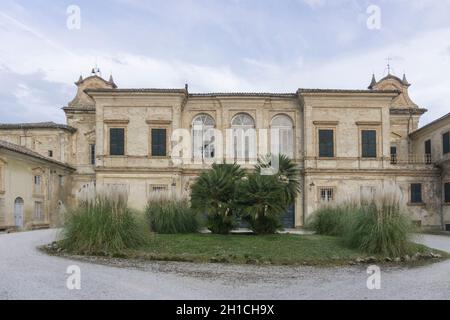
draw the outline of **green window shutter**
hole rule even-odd
[[[111,128],[110,131],[110,155],[124,155],[124,135],[125,133],[124,128]]]
[[[365,158],[376,158],[377,156],[377,149],[376,134],[376,130],[363,130],[361,131],[362,147],[362,157]]]
[[[319,157],[334,157],[334,131],[329,129],[325,130],[319,130]]]
[[[151,149],[152,153],[150,154],[153,156],[166,156],[166,129],[152,129],[151,132],[151,143],[152,141]]]
[[[411,184],[411,203],[422,203],[422,184],[416,183],[415,184]]]

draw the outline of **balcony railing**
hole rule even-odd
[[[392,155],[391,156],[391,164],[432,164],[432,155],[430,154],[411,154],[406,157],[399,157],[398,155],[394,154]]]

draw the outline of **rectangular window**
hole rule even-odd
[[[444,184],[444,202],[450,204],[450,182],[448,182]]]
[[[124,155],[125,153],[124,145],[125,143],[125,129],[123,128],[111,128],[110,131],[110,155]]]
[[[334,131],[331,129],[320,129],[319,132],[319,157],[327,157],[331,158],[334,157]]]
[[[65,183],[65,177],[63,175],[59,175],[59,183],[60,187],[63,187]]]
[[[443,134],[443,154],[446,155],[444,154],[450,153],[450,132],[447,132]]]
[[[362,151],[362,157],[365,158],[376,158],[377,156],[377,144],[376,140],[377,138],[376,134],[376,130],[363,130],[361,131]]]
[[[422,203],[422,184],[418,183],[413,183],[415,184],[411,184],[411,203]]]
[[[425,154],[425,163],[427,164],[431,164],[431,152],[432,154],[431,140],[426,140],[424,144]]]
[[[395,146],[391,146],[390,150],[391,160],[391,164],[397,164],[397,147]]]
[[[42,189],[41,191],[41,176],[37,175],[35,176],[34,177],[34,187],[35,187],[34,189],[36,194],[37,194],[41,193]]]
[[[331,187],[325,187],[319,189],[320,195],[320,200],[323,202],[328,202],[333,201],[334,197],[334,189]]]
[[[151,156],[166,156],[166,129],[156,128],[152,129],[151,130]]]
[[[90,163],[91,165],[95,165],[95,144],[91,144],[89,145],[90,157]]]
[[[48,155],[49,157],[53,157],[53,151],[52,150],[48,150]]]
[[[6,212],[5,211],[5,200],[4,198],[0,198],[0,224],[4,223],[5,221]]]
[[[35,202],[34,219],[36,221],[43,221],[43,206],[42,202]]]

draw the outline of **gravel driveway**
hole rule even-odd
[[[369,290],[366,286],[367,275],[365,267],[360,266],[335,268],[242,266],[215,264],[172,263],[164,262],[138,263],[125,267],[114,267],[49,256],[36,250],[36,246],[49,243],[55,239],[55,229],[9,234],[0,234],[0,299],[450,299],[450,260],[418,268],[382,267],[381,290]],[[66,286],[67,275],[66,270],[69,265],[78,265],[81,270],[81,290],[69,290]],[[436,248],[450,252],[450,237],[425,235],[419,241]]]

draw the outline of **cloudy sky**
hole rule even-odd
[[[386,58],[390,56],[394,74],[400,76],[405,72],[411,85],[410,94],[415,103],[430,110],[422,119],[422,125],[450,111],[450,0],[186,0],[110,0],[98,1],[78,0],[64,1],[34,0],[24,1],[2,0],[0,4],[0,122],[15,122],[54,121],[64,123],[64,114],[60,109],[74,96],[76,89],[73,83],[81,75],[88,76],[92,67],[97,64],[106,79],[112,73],[119,87],[169,87],[182,88],[187,81],[191,92],[248,91],[294,92],[299,88],[321,88],[366,89],[373,72],[378,79],[386,74]],[[367,22],[373,20],[372,4],[379,7],[381,15],[380,28],[369,28]],[[74,22],[71,8],[75,4],[80,10],[80,29]]]

